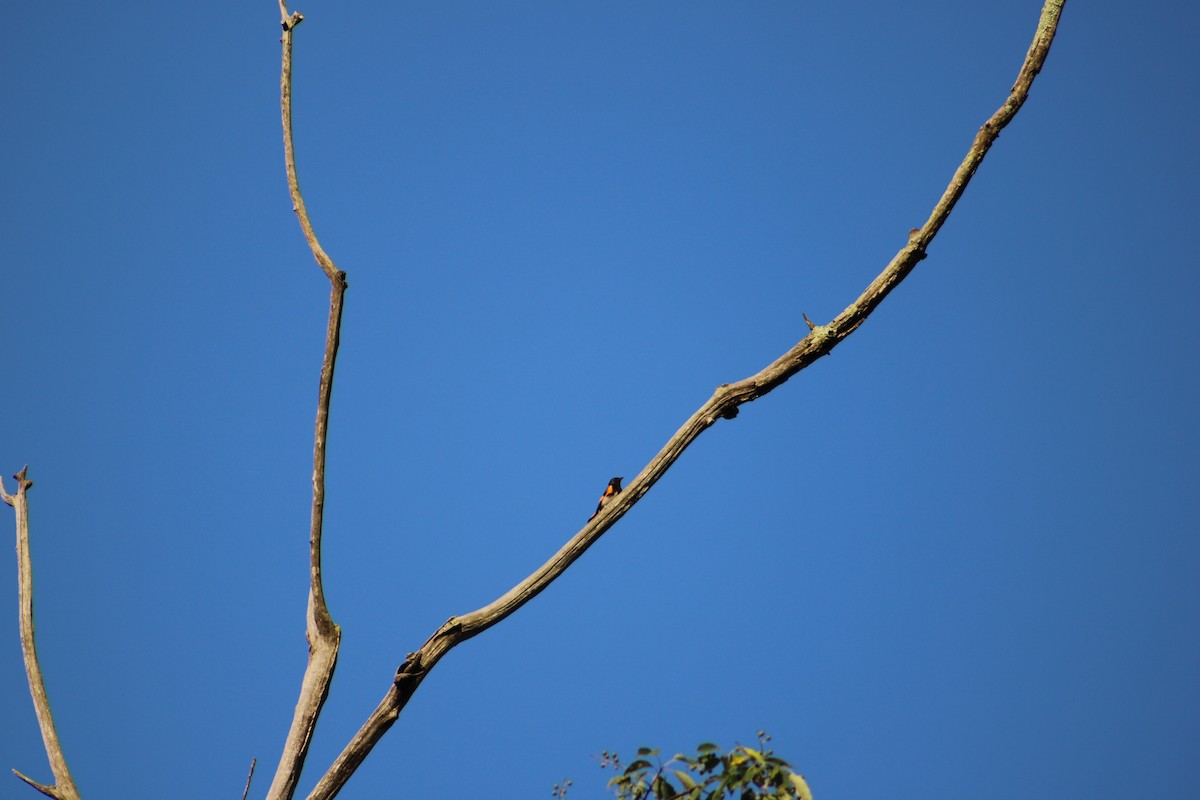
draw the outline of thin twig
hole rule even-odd
[[[27,479],[27,465],[14,476],[18,486],[15,495],[8,495],[0,480],[0,497],[15,509],[19,581],[18,585],[19,597],[20,637],[29,686],[45,748],[55,780],[55,785],[46,785],[36,782],[14,769],[14,774],[29,785],[44,794],[57,800],[79,800],[79,794],[69,770],[55,726],[36,650],[33,611],[33,577],[29,538],[29,516],[27,494],[34,483]]]
[[[1043,66],[1055,34],[1064,1],[1046,0],[1035,36],[1009,97],[995,114],[985,122],[926,223],[909,233],[906,244],[860,296],[828,325],[814,327],[799,343],[755,375],[731,384],[723,384],[685,423],[632,482],[555,554],[552,558],[507,593],[485,607],[447,621],[401,666],[383,699],[309,794],[308,800],[329,800],[334,797],[392,724],[430,670],[451,648],[499,623],[546,588],[648,492],[693,441],[719,419],[736,417],[737,407],[765,395],[829,352],[861,325],[870,314],[926,255],[925,251],[949,215],[989,148],[1026,100],[1031,84]]]
[[[27,784],[41,793],[49,797],[56,798],[56,800],[64,800],[64,795],[60,794],[57,787],[45,785],[33,780],[16,769],[11,770],[15,776]]]
[[[242,800],[247,800],[249,790],[254,773],[257,759],[253,756],[245,784]]]
[[[279,0],[282,28],[281,108],[286,175],[293,206],[305,238],[316,261],[330,281],[331,289],[325,346],[320,378],[314,440],[310,537],[310,589],[306,628],[309,656],[291,726],[267,798],[271,800],[292,800],[304,764],[318,717],[329,690],[340,644],[340,629],[334,622],[327,606],[321,573],[321,548],[325,491],[325,467],[329,412],[340,332],[347,275],[338,269],[319,243],[301,194],[294,157],[291,104],[292,40],[294,30],[304,17],[298,11],[289,15],[285,0]]]

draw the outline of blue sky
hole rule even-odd
[[[1197,200],[1196,6],[1070,2],[1046,69],[918,269],[837,352],[705,434],[649,495],[554,586],[500,626],[449,654],[341,796],[541,798],[566,777],[577,799],[604,797],[599,751],[749,741],[764,727],[821,798],[1192,796],[1200,732],[1200,515],[1196,510],[1200,338],[1194,241]],[[331,429],[325,557],[330,610],[344,629],[342,656],[301,789],[308,789],[383,694],[394,670],[445,618],[483,606],[536,567],[583,524],[610,476],[633,476],[716,386],[756,372],[807,333],[800,313],[824,323],[852,301],[926,217],[982,121],[1003,101],[1033,35],[1039,3],[808,3],[312,3],[296,38],[295,124],[302,185],[322,242],[350,279]],[[39,648],[62,739],[85,797],[237,797],[252,755],[261,762],[251,797],[262,797],[279,754],[302,672],[311,435],[328,290],[295,225],[284,183],[278,116],[278,9],[273,3],[87,5],[71,2],[8,7],[0,56],[4,370],[0,468],[6,476],[30,463]],[[17,645],[15,570],[0,572],[0,766],[49,779]],[[0,797],[35,796],[13,779],[0,779]]]

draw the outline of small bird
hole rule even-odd
[[[600,498],[598,504],[594,513],[589,517],[589,521],[599,514],[600,512],[615,495],[622,491],[621,482],[623,477],[614,477],[609,482],[606,488]]]

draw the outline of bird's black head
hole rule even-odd
[[[617,491],[621,491],[622,487],[621,485],[622,477],[615,477],[610,480],[609,485]]]

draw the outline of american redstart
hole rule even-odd
[[[600,498],[594,514],[589,517],[589,521],[594,518],[615,495],[619,493],[622,489],[621,485],[622,477],[614,477],[609,482],[606,488]]]

